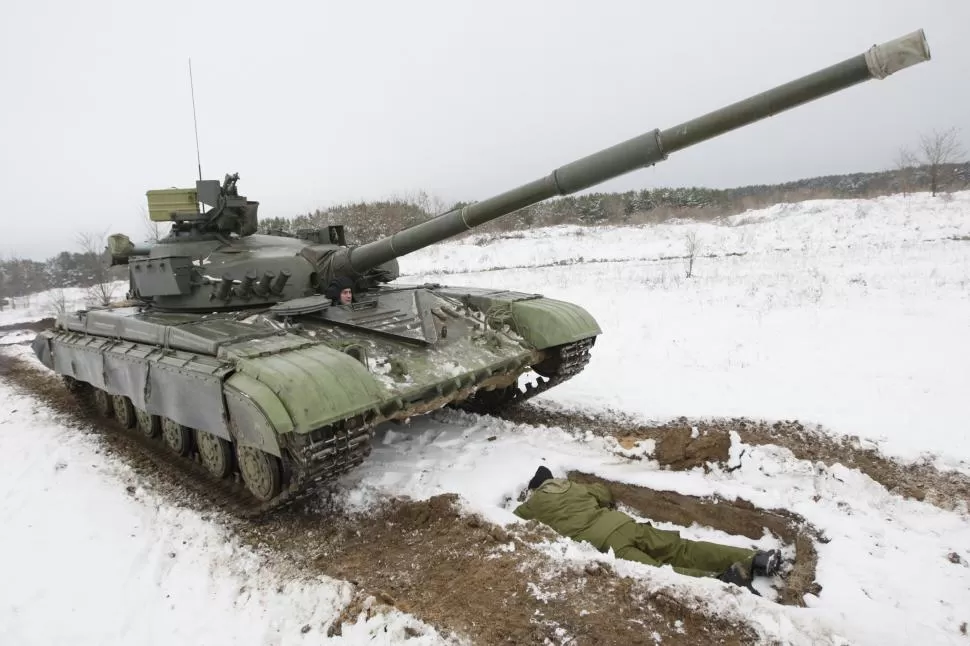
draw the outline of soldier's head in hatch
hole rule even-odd
[[[325,292],[326,296],[330,298],[333,305],[347,305],[353,303],[353,281],[347,277],[341,276],[334,279],[330,284]]]

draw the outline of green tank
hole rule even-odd
[[[332,480],[366,459],[374,425],[422,414],[450,405],[491,412],[535,395],[579,374],[601,329],[592,316],[579,305],[512,290],[397,284],[398,258],[553,196],[571,194],[665,159],[671,153],[809,101],[931,58],[921,29],[826,68],[663,131],[654,130],[565,165],[536,180],[372,242],[348,247],[340,225],[295,236],[257,234],[257,203],[239,194],[236,175],[196,182],[194,188],[147,191],[150,219],[172,223],[170,235],[151,246],[136,246],[123,234],[108,238],[112,264],[127,264],[130,284],[126,302],[114,306],[66,313],[32,342],[35,355],[85,401],[169,455],[182,456],[185,466],[244,493],[251,512],[258,514],[300,497],[316,483]],[[337,290],[349,285],[355,295],[351,303],[342,303]]]

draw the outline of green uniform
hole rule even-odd
[[[656,566],[669,564],[679,573],[691,576],[718,576],[735,562],[741,562],[748,568],[756,551],[708,542],[682,539],[677,531],[658,530],[647,523],[638,523],[624,513],[615,510],[612,495],[607,487],[599,483],[584,485],[561,479],[549,479],[535,490],[526,502],[516,508],[513,513],[526,520],[535,519],[549,526],[557,532],[574,540],[588,542],[603,553],[612,548],[616,557]]]

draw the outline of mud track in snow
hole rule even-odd
[[[789,449],[796,458],[832,466],[837,463],[862,472],[894,493],[952,511],[965,510],[970,502],[970,477],[957,472],[941,471],[927,463],[901,464],[873,449],[864,447],[858,437],[829,435],[817,427],[813,429],[797,421],[787,421],[770,423],[743,418],[692,420],[683,417],[660,425],[655,425],[618,413],[600,415],[559,410],[527,402],[503,413],[502,417],[510,422],[540,426],[557,426],[616,438],[628,450],[644,439],[656,441],[652,458],[670,470],[687,470],[713,463],[727,464],[731,442],[730,432],[737,432],[742,442],[751,445],[775,445]]]
[[[25,330],[38,332],[49,329],[54,326],[55,320],[52,318],[46,318],[40,320],[28,322],[0,325],[0,333],[7,332],[21,331]]]
[[[168,461],[156,459],[137,438],[111,420],[93,417],[82,410],[55,374],[0,352],[0,375],[8,384],[34,397],[66,426],[96,436],[106,455],[115,456],[134,470],[131,483],[118,482],[134,495],[140,486],[172,504],[192,509],[234,533],[266,558],[268,566],[278,561],[309,576],[325,574],[354,583],[359,593],[340,619],[354,622],[360,612],[379,612],[382,606],[393,606],[435,627],[444,637],[452,633],[478,644],[653,644],[656,632],[665,644],[748,644],[758,640],[755,631],[742,623],[707,615],[674,592],[648,590],[644,582],[615,575],[608,566],[560,563],[531,547],[536,541],[557,538],[552,531],[534,522],[511,532],[460,511],[453,493],[421,501],[394,499],[364,516],[351,516],[338,509],[340,494],[322,491],[315,508],[306,505],[278,511],[260,522],[242,521],[214,506],[206,496],[205,483],[195,482]],[[307,628],[319,637],[340,632],[341,621]],[[745,591],[725,586],[725,594],[748,595]]]

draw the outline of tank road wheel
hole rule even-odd
[[[137,429],[144,435],[149,438],[157,437],[160,433],[161,429],[161,419],[157,416],[140,409],[136,409],[135,412]]]
[[[223,478],[231,474],[233,463],[232,445],[224,439],[202,430],[196,430],[196,444],[201,462],[207,471],[217,478]]]
[[[114,395],[112,398],[112,405],[115,417],[124,428],[129,429],[134,427],[136,420],[134,408],[129,398],[122,395]]]
[[[240,472],[249,491],[258,499],[265,502],[272,499],[280,493],[282,486],[281,464],[277,458],[258,449],[251,447],[244,447],[237,444],[236,451]]]
[[[112,397],[105,391],[99,388],[94,388],[93,397],[94,409],[97,414],[103,417],[110,418],[113,414],[113,406]]]
[[[191,429],[176,422],[168,418],[163,418],[162,425],[162,436],[165,443],[169,448],[177,454],[184,457],[190,454],[192,446],[192,433]]]
[[[80,410],[89,415],[93,413],[94,395],[95,388],[90,384],[66,375],[62,377],[65,386],[79,406]]]

